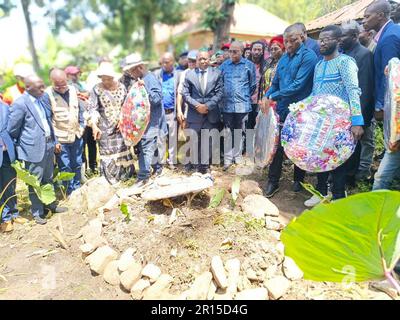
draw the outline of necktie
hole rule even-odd
[[[201,70],[200,73],[200,80],[201,90],[204,95],[205,93],[206,86],[205,79],[205,72],[206,72],[205,70]]]

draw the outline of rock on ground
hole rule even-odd
[[[114,194],[114,190],[107,180],[103,177],[94,178],[87,182],[86,202],[87,202],[89,212],[93,212],[104,205],[112,198]]]
[[[220,256],[215,256],[212,258],[211,265],[211,270],[215,280],[219,288],[224,289],[228,288],[228,283],[224,267],[222,260]]]
[[[289,280],[293,280],[293,281],[302,279],[304,275],[304,274],[300,268],[298,267],[293,259],[289,257],[285,257],[285,259],[283,263],[283,270],[284,274]]]
[[[148,264],[143,268],[142,272],[142,276],[149,278],[150,282],[153,283],[157,281],[161,274],[162,273],[159,267],[158,267],[153,264]]]
[[[231,293],[233,295],[237,292],[240,273],[240,269],[241,265],[239,259],[229,259],[225,264],[225,269],[227,270],[228,274],[228,285],[227,292]]]
[[[120,278],[120,282],[122,286],[126,291],[130,292],[133,286],[141,277],[142,265],[136,262],[132,262],[125,271],[121,273]]]
[[[118,253],[108,246],[104,246],[99,248],[85,259],[85,262],[88,263],[92,271],[98,274],[103,274],[104,270],[108,263],[109,263],[113,260],[116,260],[118,256]]]
[[[278,276],[266,281],[264,284],[267,289],[268,289],[269,297],[274,300],[276,300],[280,298],[286,294],[290,287],[290,282],[286,277],[282,276]]]
[[[144,291],[143,296],[143,300],[158,300],[163,297],[167,293],[170,286],[173,280],[172,276],[165,274],[161,274],[155,283]]]
[[[257,182],[253,180],[245,180],[241,182],[240,189],[240,195],[244,198],[248,196],[248,195],[252,195],[256,194],[258,195],[262,195],[263,193],[262,189],[260,188],[258,182]]]
[[[262,219],[266,216],[273,216],[275,217],[279,216],[279,209],[269,200],[261,195],[248,195],[244,200],[241,206],[244,213],[247,213],[258,219]]]
[[[143,296],[143,291],[151,286],[150,281],[148,280],[143,279],[139,279],[133,286],[131,290],[131,297],[135,300],[141,300]]]
[[[189,300],[206,300],[212,281],[213,275],[209,272],[204,272],[204,273],[197,277],[191,287],[187,296],[188,301]]]
[[[120,272],[122,272],[126,271],[133,262],[135,262],[133,255],[135,251],[133,248],[128,248],[128,249],[124,251],[124,252],[120,257],[119,261],[118,262],[118,268]]]
[[[236,300],[269,300],[268,294],[268,290],[265,288],[257,288],[253,289],[248,289],[243,291],[236,294],[235,299]]]
[[[112,285],[118,285],[120,281],[119,277],[120,278],[118,270],[118,262],[119,261],[115,260],[107,264],[107,265],[104,271],[103,278],[105,281],[106,282]]]

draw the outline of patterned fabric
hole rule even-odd
[[[150,104],[148,94],[144,85],[140,85],[137,81],[131,87],[121,111],[120,122],[120,130],[125,140],[127,145],[134,145],[138,144],[147,128],[150,120]]]
[[[354,59],[348,56],[341,54],[336,58],[329,61],[321,60],[315,68],[314,79],[314,84],[312,94],[313,96],[327,94],[336,96],[340,98],[350,105],[353,126],[365,125],[361,111],[360,99],[361,91],[358,84],[358,68]]]
[[[223,75],[224,85],[224,90],[223,107],[221,111],[227,113],[247,113],[251,111],[251,95],[255,92],[257,83],[256,80],[256,74],[255,65],[249,60],[242,58],[237,64],[233,63],[230,59],[224,62],[220,67],[220,69]]]
[[[389,62],[389,73],[387,89],[385,100],[384,119],[384,129],[385,143],[387,147],[388,142],[395,143],[400,140],[400,60],[397,58],[392,58]]]
[[[115,184],[122,180],[126,180],[132,177],[135,172],[133,157],[128,147],[126,146],[122,135],[117,127],[123,102],[125,101],[126,91],[124,85],[119,82],[117,90],[112,91],[106,90],[100,85],[96,85],[93,89],[90,96],[88,105],[89,123],[97,123],[102,134],[99,143],[99,148],[101,168],[101,172],[111,184]]]
[[[264,97],[264,96],[270,87],[272,83],[272,81],[276,73],[279,60],[277,61],[275,61],[271,59],[269,59],[268,63],[267,61],[267,66],[264,73],[263,81],[264,85],[263,88],[262,97]]]

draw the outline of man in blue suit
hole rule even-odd
[[[22,218],[18,215],[17,203],[15,195],[16,179],[15,181],[16,175],[15,170],[11,167],[11,163],[15,160],[15,148],[11,138],[6,130],[9,116],[9,106],[4,103],[0,99],[0,193],[4,192],[0,200],[0,206],[6,204],[2,212],[2,223],[0,228],[2,232],[11,232],[13,229],[13,220],[18,223],[23,223],[27,220]]]
[[[61,149],[61,145],[57,143],[52,124],[52,116],[49,97],[45,92],[45,86],[42,80],[38,77],[33,75],[25,78],[26,88],[26,92],[14,102],[10,109],[10,115],[7,130],[12,138],[16,141],[17,158],[25,162],[25,167],[34,175],[38,177],[39,181],[43,184],[52,183],[54,167],[54,152],[59,153]],[[40,201],[33,189],[29,186],[29,194],[32,205],[31,210],[34,220],[39,224],[46,224],[45,213],[45,208],[55,212],[63,212],[67,210],[66,208],[57,208],[55,202],[47,207]]]
[[[364,14],[363,26],[366,31],[375,30],[377,33],[375,40],[377,44],[374,54],[375,76],[375,96],[376,100],[375,105],[376,116],[377,120],[383,119],[384,98],[386,89],[386,77],[384,73],[386,67],[391,59],[395,57],[400,58],[400,26],[395,24],[390,18],[391,6],[389,2],[384,0],[374,1],[370,6],[368,6]]]
[[[220,70],[209,66],[210,58],[208,52],[199,52],[197,56],[197,62],[198,68],[188,71],[185,78],[182,95],[184,100],[189,106],[187,117],[188,128],[192,129],[192,133],[197,135],[198,139],[198,157],[196,158],[191,155],[191,159],[196,162],[198,171],[203,174],[208,173],[210,163],[212,159],[212,155],[216,155],[219,161],[220,156],[219,148],[212,148],[212,143],[220,139],[218,128],[221,116],[219,106],[224,94],[223,88],[223,78]],[[205,137],[211,137],[210,141],[206,142]],[[218,136],[213,136],[216,132]]]

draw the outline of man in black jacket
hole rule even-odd
[[[199,52],[197,56],[197,64],[198,68],[188,71],[185,78],[182,95],[184,100],[189,106],[187,118],[188,127],[193,135],[197,136],[198,140],[198,157],[191,156],[191,161],[196,162],[198,171],[203,174],[208,172],[211,158],[213,153],[217,156],[214,156],[219,159],[219,148],[212,148],[212,142],[219,142],[219,134],[215,137],[214,141],[208,141],[204,138],[210,137],[214,133],[218,133],[218,124],[220,120],[220,112],[219,105],[223,97],[223,81],[221,71],[215,68],[209,66],[210,57],[208,52]],[[211,129],[215,130],[210,134]]]
[[[375,121],[373,120],[374,112],[374,70],[373,53],[368,49],[361,45],[359,40],[360,28],[359,24],[355,21],[350,21],[342,24],[342,29],[343,35],[340,42],[340,45],[344,53],[355,59],[358,69],[358,74],[359,86],[362,92],[360,99],[364,123],[364,135],[358,144],[355,152],[352,157],[350,169],[348,173],[348,181],[350,185],[354,184],[356,178],[359,180],[369,178],[371,174],[370,169],[372,165],[375,145],[374,144],[374,137]]]

